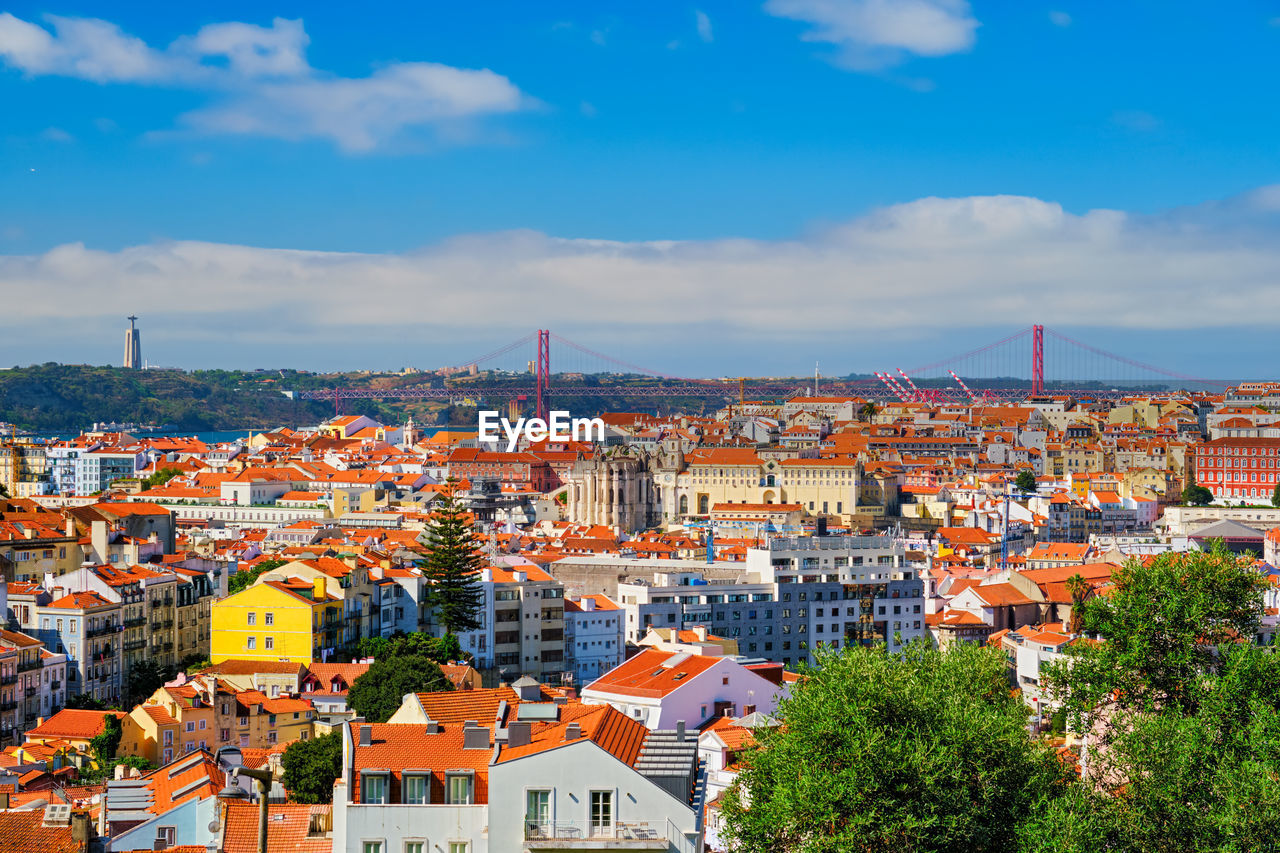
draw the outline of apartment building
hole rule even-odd
[[[597,594],[564,599],[566,671],[573,673],[574,683],[586,684],[619,665],[624,660],[626,644],[622,609],[606,596]]]
[[[565,654],[565,613],[563,585],[537,565],[527,564],[511,567],[491,566],[482,570],[479,583],[483,598],[480,614],[481,628],[458,634],[463,649],[474,655],[478,668],[495,668],[508,675],[528,674],[543,680],[558,680],[567,669]]]
[[[618,583],[618,599],[625,614],[625,639],[636,643],[652,628],[690,629],[702,625],[715,635],[737,640],[740,654],[766,658],[789,666],[813,660],[813,650],[820,645],[838,649],[842,644],[884,642],[892,649],[924,635],[923,585],[918,568],[907,565],[904,547],[888,536],[775,537],[767,548],[748,550],[746,564],[748,582],[707,581],[699,572],[655,572],[652,580]]]

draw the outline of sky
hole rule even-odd
[[[12,3],[0,12],[0,365],[59,362],[119,363],[128,313],[139,314],[145,358],[168,366],[378,369],[459,364],[540,328],[663,372],[686,376],[806,374],[817,360],[831,376],[933,362],[1039,323],[1080,340],[1191,376],[1262,378],[1276,375],[1271,321],[1280,309],[1280,118],[1280,4],[1271,2],[992,2],[956,0],[780,0],[684,3],[364,3],[260,3]]]

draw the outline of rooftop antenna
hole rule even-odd
[[[815,365],[813,393],[815,397],[819,396],[819,365],[817,361],[815,361]]]

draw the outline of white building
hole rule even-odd
[[[715,717],[748,715],[755,712],[772,713],[786,689],[730,658],[705,656],[646,649],[592,683],[581,692],[584,704],[608,704],[651,729],[673,729],[680,725],[696,727]]]
[[[502,703],[497,718],[483,725],[469,721],[369,724],[356,721],[343,726],[343,769],[333,791],[333,849],[374,853],[479,853],[570,849],[576,851],[639,850],[697,853],[702,847],[696,741],[692,732],[654,732],[608,706],[590,707],[575,703]],[[461,693],[455,711],[466,718],[468,694]],[[484,720],[487,709],[477,708],[473,716]]]
[[[580,598],[566,598],[564,602],[566,669],[574,673],[575,683],[586,684],[622,663],[625,656],[625,642],[622,609],[605,595],[587,595]]]

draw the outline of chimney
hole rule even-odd
[[[426,724],[426,733],[432,735],[440,733],[440,725],[438,721],[428,720]]]
[[[581,729],[579,723],[573,722],[566,726],[564,738],[566,741],[570,741],[578,739],[581,737]]]
[[[486,568],[481,570],[481,583],[489,583],[493,581],[493,577],[492,568]]]
[[[490,733],[488,729],[480,726],[474,721],[467,721],[464,725],[464,736],[463,749],[488,749],[490,745]]]
[[[325,587],[325,582],[324,578],[316,578],[314,582],[313,596],[315,601],[322,601],[326,598]]]
[[[531,743],[531,723],[527,721],[513,721],[508,726],[508,736],[507,743],[508,747],[517,747],[527,745]]]
[[[684,720],[678,720],[676,723],[676,738],[678,742],[682,742],[685,740],[686,732],[686,724]]]
[[[527,578],[527,572],[522,570],[513,570],[513,577],[515,582],[520,583],[526,582]]]
[[[0,794],[0,811],[8,809],[10,804],[10,792],[6,791],[2,791]]]
[[[697,625],[693,629],[696,639],[700,642],[706,642],[708,634],[707,627],[704,625]]]
[[[372,736],[371,725],[365,724],[361,724],[359,727],[359,746],[366,747],[370,746]]]
[[[585,597],[580,600],[581,609],[585,611],[592,611],[596,609],[597,600],[593,597]]]
[[[75,535],[75,530],[74,519],[71,517],[66,517],[64,527],[66,537],[70,537]]]
[[[70,824],[72,837],[73,841],[87,846],[92,837],[92,825],[90,815],[86,812],[80,811],[72,813]]]

